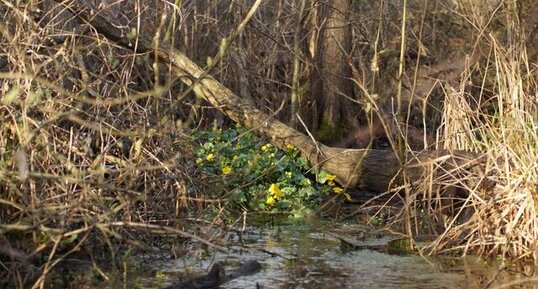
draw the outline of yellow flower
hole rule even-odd
[[[223,167],[222,170],[223,175],[226,175],[232,172],[232,168],[227,166],[225,167]]]
[[[352,200],[352,199],[351,195],[343,190],[342,188],[338,187],[333,187],[333,191],[337,194],[343,194],[347,200],[351,202]]]
[[[333,190],[336,194],[343,194],[348,201],[352,201],[352,199],[351,195],[343,190],[342,188],[338,187],[334,187]]]
[[[329,174],[326,176],[326,180],[331,181],[335,180],[336,178],[336,176],[331,174]]]
[[[278,188],[278,185],[273,183],[270,187],[268,191],[277,199],[280,199],[282,195],[282,191]]]
[[[335,182],[331,180],[329,180],[328,183],[329,186],[335,186]]]
[[[335,193],[339,194],[343,192],[344,190],[342,188],[338,187],[334,187],[333,190]]]
[[[215,156],[213,155],[215,154],[211,153],[206,156],[206,160],[209,161],[213,160]]]
[[[266,202],[265,203],[270,206],[274,206],[276,204],[276,200],[271,196],[269,196],[266,200]]]
[[[287,172],[286,170],[285,175],[287,178],[291,178],[292,176],[292,172],[288,171]]]
[[[286,147],[288,150],[294,150],[295,148],[296,147],[290,144],[287,144]]]
[[[271,146],[271,144],[265,144],[267,145],[263,145],[261,148],[263,152],[264,150],[264,152],[268,150],[269,150],[269,149]]]
[[[236,155],[234,155],[232,159],[234,161],[238,159],[238,156]]]

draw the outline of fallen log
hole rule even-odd
[[[196,95],[206,100],[233,120],[280,148],[285,149],[289,143],[298,148],[313,166],[327,171],[335,175],[337,181],[347,187],[382,192],[402,183],[404,176],[411,183],[435,171],[455,179],[459,178],[481,163],[478,154],[463,151],[451,152],[443,150],[416,152],[407,152],[401,159],[393,151],[366,149],[344,149],[325,146],[258,109],[246,99],[242,98],[213,78],[181,52],[165,44],[155,47],[151,37],[147,35],[138,35],[137,41],[127,37],[130,28],[111,23],[108,17],[87,1],[79,0],[64,1],[54,0],[60,2],[100,33],[110,40],[121,46],[139,53],[149,53],[159,61],[170,66],[173,74],[186,84],[191,86]]]

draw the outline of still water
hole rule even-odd
[[[138,287],[143,288],[161,288],[186,278],[184,272],[201,273],[207,272],[212,263],[218,261],[224,262],[226,270],[233,270],[246,260],[255,259],[262,263],[262,270],[257,274],[241,277],[223,284],[220,288],[328,288],[332,289],[355,288],[413,288],[417,289],[450,288],[496,288],[511,281],[532,277],[524,274],[524,267],[517,270],[498,270],[499,265],[494,262],[481,261],[477,258],[431,257],[423,257],[403,252],[394,253],[387,249],[387,244],[398,237],[383,233],[375,232],[366,226],[354,224],[333,223],[319,221],[310,223],[248,227],[229,234],[224,240],[230,251],[225,253],[209,249],[197,257],[186,257],[175,260],[164,258],[156,262],[152,261],[152,269],[161,277],[150,276],[138,279]],[[507,288],[538,288],[538,283],[528,282]],[[344,239],[359,245],[351,248]]]

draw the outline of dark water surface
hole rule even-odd
[[[214,262],[224,262],[225,271],[229,272],[237,268],[246,260],[257,259],[262,265],[261,271],[253,275],[238,278],[223,284],[220,288],[317,288],[326,289],[363,288],[418,288],[482,288],[486,289],[499,288],[508,282],[517,282],[527,278],[535,278],[523,272],[531,272],[532,267],[518,267],[514,269],[498,271],[499,264],[474,258],[436,257],[423,257],[392,248],[394,241],[400,237],[381,232],[377,232],[364,225],[336,223],[315,220],[298,224],[248,226],[241,230],[228,233],[224,239],[219,239],[218,244],[229,249],[229,253],[225,253],[209,248],[189,251],[188,255],[178,259],[171,258],[169,254],[133,255],[125,265],[126,270],[117,273],[105,272],[106,278],[96,282],[96,270],[88,269],[78,277],[68,283],[59,283],[46,288],[75,288],[79,289],[94,288],[135,288],[158,289],[206,273]],[[534,281],[502,288],[538,288],[538,279]]]
[[[492,288],[525,276],[521,273],[509,272],[505,270],[497,274],[498,265],[481,261],[476,258],[422,257],[411,254],[389,254],[383,249],[385,244],[397,237],[375,232],[363,225],[337,224],[318,221],[312,224],[247,227],[244,231],[232,233],[225,239],[232,253],[212,252],[201,254],[206,256],[182,258],[175,260],[165,258],[153,263],[152,272],[158,272],[160,279],[153,276],[144,277],[138,276],[138,288],[160,288],[178,281],[185,272],[198,273],[206,272],[214,261],[224,261],[226,270],[237,268],[244,260],[255,259],[262,263],[262,270],[257,274],[236,279],[224,284],[220,288],[364,288]],[[341,237],[365,246],[367,249],[361,247],[352,249],[342,244]],[[527,282],[521,287],[507,287],[510,288],[536,288],[533,283]],[[487,287],[488,280],[501,280],[492,283]]]

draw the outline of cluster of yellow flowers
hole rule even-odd
[[[274,206],[276,204],[277,200],[281,198],[282,196],[282,191],[279,189],[278,184],[272,183],[274,184],[271,184],[269,189],[268,190],[270,194],[267,198],[266,200],[266,204],[270,206]]]
[[[223,166],[221,169],[223,175],[227,175],[231,173],[233,170],[231,166],[225,165],[227,166]],[[205,159],[210,162],[214,160],[215,159],[215,155],[214,153],[210,153],[206,155]],[[238,156],[236,155],[234,155],[232,159],[232,161],[233,161],[237,160]],[[198,164],[202,162],[202,159],[197,159],[197,161],[196,161]]]
[[[265,204],[271,207],[275,205],[282,197],[282,192],[280,189],[278,184],[272,183],[268,189],[268,195],[266,199]],[[336,185],[335,180],[336,176],[331,174],[327,174],[325,178],[329,186],[332,187],[333,192],[337,194],[343,194],[347,199],[351,201],[351,196],[342,188]],[[223,175],[227,175],[233,172],[233,168],[229,165],[221,164],[223,165],[221,169]],[[214,153],[208,153],[205,158],[208,162],[214,161],[216,157]],[[269,143],[260,147],[263,152],[267,152],[273,146]],[[286,149],[290,151],[296,150],[297,148],[291,144],[287,144]],[[292,177],[292,172],[286,170],[285,175],[288,179]],[[231,161],[233,162],[237,160],[239,156],[234,155]],[[202,158],[197,159],[197,163],[203,162]],[[261,158],[261,154],[257,154],[256,157]],[[274,154],[268,156],[270,157],[274,157]]]
[[[340,187],[334,185],[336,185],[334,181],[336,178],[336,176],[331,174],[326,176],[327,184],[332,187],[333,191],[337,194],[343,194],[346,198],[348,201],[352,201],[352,199],[350,195],[342,188]]]

